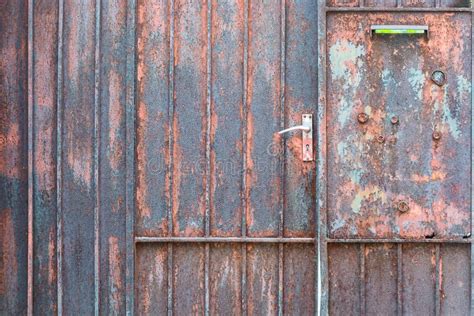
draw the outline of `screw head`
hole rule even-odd
[[[405,201],[399,201],[397,205],[397,208],[399,212],[404,213],[408,211],[409,210],[409,206],[407,202]]]
[[[369,117],[368,116],[366,113],[359,113],[357,117],[359,123],[364,124],[367,122]]]
[[[441,139],[441,133],[438,131],[434,131],[432,135],[433,140],[437,141]]]
[[[437,85],[439,86],[443,86],[445,84],[446,80],[446,75],[443,71],[439,70],[435,70],[432,74],[431,76],[431,80]]]
[[[396,116],[392,116],[391,118],[391,122],[394,126],[395,125],[399,123],[399,118]]]
[[[378,137],[377,135],[377,141],[380,143],[384,143],[385,141],[385,137],[383,135],[379,135]]]

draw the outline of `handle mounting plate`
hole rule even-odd
[[[313,149],[313,115],[311,114],[302,114],[302,125],[305,126],[310,127],[310,131],[302,131],[302,147],[303,145],[302,152],[302,160],[305,161],[312,161],[314,160]]]

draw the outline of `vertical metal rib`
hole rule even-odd
[[[283,284],[284,272],[283,268],[284,260],[284,246],[281,242],[279,245],[279,250],[278,271],[278,315],[281,316],[283,315],[283,297],[284,291]]]
[[[63,91],[63,39],[64,5],[64,0],[59,0],[58,23],[57,72],[57,94],[56,117],[56,128],[57,146],[56,151],[57,163],[56,167],[57,213],[57,247],[58,251],[57,256],[57,293],[58,315],[62,315],[63,311],[62,299],[63,295],[62,268],[63,244],[62,217],[62,113]]]
[[[95,17],[95,53],[94,74],[95,78],[94,103],[94,155],[94,185],[95,193],[94,222],[94,286],[95,298],[94,307],[95,315],[99,316],[100,302],[99,290],[100,282],[100,204],[99,181],[99,170],[100,166],[99,162],[100,140],[100,62],[101,18],[101,0],[96,0]]]
[[[441,288],[440,288],[442,273],[440,267],[440,244],[436,244],[435,247],[435,300],[435,314],[436,316],[440,315],[441,299]]]
[[[365,244],[361,243],[363,244],[360,244],[359,254],[360,258],[360,315],[366,315],[366,279],[365,274],[366,276],[365,269]]]
[[[317,290],[315,294],[315,298],[317,303],[316,312],[318,316],[328,314],[328,273],[327,236],[326,221],[327,213],[326,207],[327,203],[327,170],[326,155],[320,154],[316,162],[316,211],[316,232],[317,240],[315,261],[317,273],[317,278],[315,286]],[[318,41],[318,104],[315,110],[317,114],[316,126],[318,131],[317,144],[320,153],[324,153],[327,151],[326,121],[326,49],[326,11],[324,1],[318,1]]]
[[[169,142],[169,162],[168,167],[169,187],[168,189],[171,194],[168,201],[168,235],[173,236],[173,219],[172,215],[173,201],[172,193],[173,183],[173,155],[174,137],[173,133],[174,111],[174,51],[175,47],[174,42],[175,12],[174,0],[170,0],[169,5],[169,23],[170,27],[169,34],[169,46],[170,48],[168,81],[169,85],[168,96]],[[168,245],[167,277],[168,289],[167,308],[169,316],[173,315],[173,246],[171,242]]]
[[[249,11],[249,0],[244,0],[244,22],[243,39],[244,43],[243,48],[243,72],[242,85],[243,89],[242,104],[242,141],[243,147],[242,158],[242,186],[241,191],[243,192],[241,200],[241,212],[242,216],[241,221],[241,236],[246,238],[247,232],[247,225],[246,220],[248,204],[248,199],[247,192],[248,188],[247,177],[247,136],[248,96],[247,92],[248,84],[248,41],[249,23],[248,19]],[[247,247],[246,243],[242,243],[241,250],[242,257],[241,266],[241,301],[242,315],[247,316]]]
[[[34,99],[33,95],[34,91],[34,67],[33,63],[34,59],[34,36],[33,32],[34,14],[34,0],[29,0],[28,4],[28,67],[27,82],[28,96],[27,103],[28,111],[28,238],[27,273],[27,315],[33,315],[33,267],[33,214],[34,209],[33,190],[33,171],[34,173],[33,157],[34,143],[33,145],[34,121],[33,105]]]
[[[135,73],[135,28],[136,4],[135,0],[128,0],[127,19],[127,46],[126,69],[126,192],[125,196],[126,206],[126,311],[127,315],[134,315],[134,262],[135,254],[134,231],[134,204],[135,176],[134,172],[135,126],[135,82],[136,78]]]
[[[212,55],[211,38],[212,12],[211,8],[212,4],[211,0],[206,0],[207,18],[207,34],[206,42],[207,40],[206,63],[206,105],[206,179],[205,198],[206,202],[205,217],[205,236],[209,238],[210,232],[210,216],[211,202],[210,197],[211,167],[210,159],[211,161],[211,76],[212,66],[211,61]],[[210,247],[209,243],[205,243],[205,271],[204,275],[205,279],[205,315],[209,315],[209,301],[210,297],[209,282],[209,267]]]
[[[286,55],[285,49],[286,33],[286,0],[280,0],[280,76],[280,129],[285,129],[285,77]],[[284,225],[284,210],[286,206],[286,164],[287,152],[285,144],[285,138],[282,138],[282,145],[284,149],[284,155],[282,158],[280,172],[282,179],[280,193],[282,198],[282,202],[279,209],[279,220],[278,235],[281,239],[283,235]],[[278,251],[278,314],[283,316],[283,297],[284,291],[283,287],[284,257],[284,249],[283,244],[280,244]]]
[[[398,243],[397,246],[397,316],[401,316],[403,312],[402,310],[403,304],[403,290],[402,286],[403,278],[402,272],[403,273],[402,267],[403,267],[403,257],[402,247],[403,247],[401,243]]]
[[[470,247],[471,249],[470,262],[471,268],[470,270],[471,274],[470,279],[471,283],[470,296],[470,310],[471,314],[474,314],[474,243],[471,243]],[[471,191],[474,186],[474,178],[473,174],[474,166],[474,159],[472,159],[474,156],[474,139],[472,135],[474,135],[474,115],[472,112],[471,115]],[[470,238],[474,238],[474,196],[472,193],[471,196],[471,234]],[[474,77],[474,64],[471,60],[471,86],[472,88],[472,81]],[[474,14],[471,14],[471,33],[474,34]],[[474,57],[474,42],[471,35],[471,59]],[[471,108],[474,107],[474,93],[471,92]],[[471,9],[474,8],[474,1],[471,1]]]

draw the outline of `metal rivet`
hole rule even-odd
[[[407,212],[409,210],[409,206],[407,202],[405,201],[399,201],[397,205],[397,207],[398,211],[399,211],[403,213]]]
[[[433,140],[435,140],[436,141],[441,139],[441,133],[438,131],[434,131],[432,135]]]
[[[359,123],[363,124],[367,122],[369,118],[367,114],[365,113],[359,113],[357,117]]]
[[[383,135],[379,135],[378,137],[377,135],[377,141],[380,143],[384,143],[385,141],[385,137]]]
[[[432,74],[431,76],[431,80],[437,85],[439,86],[443,86],[445,84],[446,80],[446,75],[443,71],[439,70],[435,70]]]
[[[391,121],[392,124],[395,125],[399,123],[399,118],[396,116],[392,116]]]

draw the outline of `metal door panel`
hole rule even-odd
[[[166,304],[168,312],[191,314],[197,313],[244,314],[276,313],[286,310],[290,313],[311,314],[316,309],[315,233],[315,199],[314,162],[302,163],[300,134],[284,139],[275,134],[285,126],[300,122],[302,113],[314,113],[316,106],[316,44],[312,40],[317,34],[315,15],[316,4],[312,1],[288,2],[287,6],[276,6],[266,2],[212,1],[207,3],[137,1],[137,52],[136,181],[136,208],[134,237],[137,244],[135,274],[135,312],[151,313],[163,311],[161,304]],[[154,290],[159,295],[168,294],[166,301],[153,295]],[[291,48],[283,50],[287,40]],[[145,266],[148,259],[153,267]],[[157,281],[152,287],[149,280]]]
[[[136,37],[136,67],[137,71],[136,104],[136,143],[135,147],[136,159],[135,184],[136,182],[135,213],[135,233],[142,236],[160,236],[167,235],[169,230],[168,214],[170,193],[168,180],[170,171],[168,167],[169,146],[169,115],[168,111],[169,103],[169,59],[170,55],[169,46],[169,35],[170,23],[166,23],[169,19],[168,4],[161,1],[137,1]]]
[[[469,14],[377,13],[329,14],[327,43],[328,63],[328,223],[331,238],[422,238],[426,237],[447,238],[466,236],[470,231],[470,205],[471,83],[471,42],[470,38],[471,18]],[[429,25],[429,37],[371,35],[369,29],[372,24]],[[447,74],[447,82],[441,88],[430,79],[432,72],[439,69]],[[407,202],[410,211],[403,213],[396,208],[399,202]],[[360,112],[368,115],[367,123],[359,123],[357,117]],[[433,140],[434,131],[439,131],[443,137],[438,141]],[[398,123],[391,122],[392,117],[397,117]]]
[[[470,285],[466,278],[470,273],[470,245],[436,244],[336,244],[329,244],[328,251],[329,285],[329,315],[380,315],[394,315],[402,313],[404,315],[468,315],[470,310],[469,301]]]

